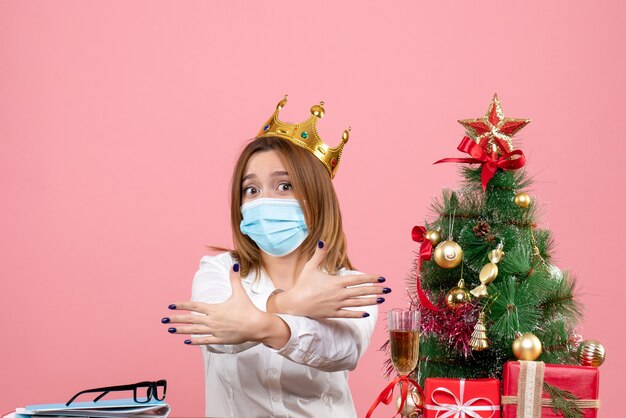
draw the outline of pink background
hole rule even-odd
[[[429,216],[429,204],[442,187],[459,185],[454,165],[432,166],[436,159],[461,155],[455,149],[464,132],[456,119],[483,116],[494,92],[499,93],[506,116],[534,119],[519,135],[536,182],[531,192],[544,207],[541,225],[554,231],[558,266],[571,270],[580,278],[580,298],[588,307],[580,334],[603,341],[609,353],[601,372],[602,417],[617,416],[624,369],[622,315],[624,207],[625,55],[624,2],[543,1],[511,2],[495,1],[475,2],[427,1],[273,2],[56,1],[1,1],[0,6],[0,259],[3,335],[0,346],[0,413],[26,404],[61,401],[82,388],[166,377],[174,416],[200,416],[204,413],[203,373],[199,349],[185,346],[180,336],[169,335],[160,323],[169,303],[190,297],[191,281],[207,244],[230,245],[227,188],[234,160],[246,139],[253,136],[285,92],[291,94],[283,119],[295,121],[307,118],[310,106],[324,99],[327,114],[318,129],[329,143],[338,143],[344,127],[354,127],[335,184],[340,197],[352,259],[360,270],[385,275],[394,290],[380,311],[405,306],[404,283],[416,248],[409,230]],[[385,322],[380,320],[371,347],[350,379],[360,417],[383,387],[381,345],[385,338]],[[375,416],[389,416],[390,408],[382,408]]]

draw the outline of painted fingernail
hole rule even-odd
[[[170,304],[168,307],[168,309],[172,310],[176,309],[176,305],[174,304]]]
[[[379,283],[382,283],[386,281],[387,280],[383,277],[379,277],[378,280]]]
[[[237,263],[236,262],[233,266],[233,271],[235,272],[239,272],[240,268],[239,264]]]
[[[319,240],[318,243],[318,248],[320,249],[324,248],[325,243],[323,242],[325,241]]]
[[[384,298],[380,297],[377,298],[377,303],[379,303],[379,304],[384,302],[385,300]]]
[[[365,318],[370,316],[370,314],[366,312],[365,311],[362,315],[362,317],[363,317]]]
[[[176,333],[176,328],[170,327],[172,328],[168,328],[168,332],[171,333]]]
[[[383,293],[387,294],[391,292],[393,290],[390,288],[386,287],[384,288],[383,289]]]
[[[170,322],[170,318],[165,317],[164,318],[163,317],[161,321],[164,325],[165,324]]]
[[[184,340],[184,344],[190,345],[192,342],[191,340]]]

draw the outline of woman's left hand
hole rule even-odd
[[[230,277],[232,292],[231,297],[222,303],[212,304],[190,301],[170,305],[170,309],[192,311],[188,314],[176,314],[162,320],[163,323],[173,324],[167,331],[173,333],[180,334],[201,335],[184,342],[188,344],[195,345],[218,344],[238,344],[249,341],[261,342],[276,348],[277,344],[280,348],[288,341],[290,334],[288,326],[278,317],[259,310],[251,301],[242,285],[239,270],[239,265],[235,264],[231,270]]]

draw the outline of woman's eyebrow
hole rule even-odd
[[[276,171],[271,174],[272,177],[285,176],[289,176],[288,172],[286,171]],[[242,178],[242,183],[249,179],[256,178],[257,178],[257,175],[253,173],[249,173]]]
[[[256,174],[252,173],[245,175],[242,179],[242,183],[246,181],[246,180],[251,178],[255,178],[257,177]]]

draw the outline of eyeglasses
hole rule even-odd
[[[157,381],[144,381],[133,384],[113,386],[91,389],[82,391],[73,396],[65,405],[68,406],[79,396],[86,393],[94,393],[103,392],[92,401],[96,402],[109,393],[112,392],[132,390],[133,392],[133,400],[137,403],[147,403],[153,398],[159,401],[163,401],[165,397],[166,393],[167,384],[166,380],[159,380]]]

